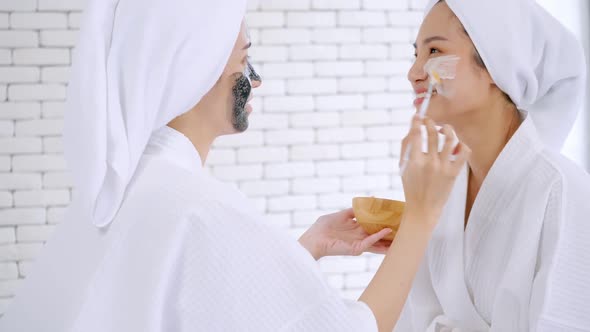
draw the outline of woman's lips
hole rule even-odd
[[[246,112],[249,114],[253,111],[253,108],[250,102],[253,98],[253,94],[250,94],[249,98],[247,100],[245,107],[244,107]]]
[[[427,91],[422,91],[420,92],[416,92],[416,98],[414,101],[414,106],[418,107],[419,106],[423,103],[426,97],[427,93]],[[437,92],[433,90],[432,97],[436,96]]]

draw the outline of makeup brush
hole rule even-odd
[[[441,81],[440,76],[437,71],[433,70],[429,73],[430,77],[428,91],[418,113],[418,115],[422,118],[426,117],[425,116],[431,99],[435,86],[441,84]]]
[[[430,77],[428,89],[424,100],[419,110],[418,114],[420,118],[424,118],[426,114],[433,92],[436,85],[441,84],[440,76],[436,70],[431,70],[429,73],[429,77]],[[403,157],[403,161],[401,166],[400,173],[401,175],[405,170],[406,164],[410,157],[411,143],[408,145]]]

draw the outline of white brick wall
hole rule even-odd
[[[256,92],[255,107],[250,130],[243,135],[222,137],[217,141],[209,159],[209,167],[215,176],[234,183],[253,199],[253,204],[268,215],[268,222],[284,227],[294,236],[299,235],[321,215],[350,206],[354,195],[386,195],[398,198],[402,197],[400,181],[396,174],[399,141],[404,134],[412,111],[409,85],[405,77],[412,59],[412,40],[420,20],[425,0],[260,0],[250,2],[247,18],[254,47],[249,54],[265,82]],[[61,136],[64,102],[72,49],[75,44],[84,0],[0,0],[0,314],[9,304],[19,279],[25,278],[32,263],[57,224],[62,221],[71,196],[71,183],[63,161]],[[378,255],[364,255],[360,257],[323,259],[320,263],[331,285],[342,290],[346,297],[356,297],[368,282],[381,261]]]

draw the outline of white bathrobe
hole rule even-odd
[[[468,174],[467,170],[458,178],[416,280],[396,331],[477,331],[522,332],[526,331],[569,332],[590,331],[590,253],[587,249],[590,240],[590,176],[562,156],[545,148],[538,135],[533,122],[527,117],[496,160],[484,182],[473,206],[465,230],[464,225]]]
[[[0,322],[0,332],[62,332],[69,331],[90,332],[257,331],[355,331],[377,331],[376,321],[370,309],[362,302],[342,300],[325,282],[317,264],[308,252],[289,236],[264,224],[245,197],[233,187],[216,181],[202,167],[198,153],[186,137],[172,129],[165,127],[153,135],[131,183],[119,213],[108,228],[98,228],[89,222],[91,215],[78,209],[75,201],[65,224],[60,224],[53,239],[46,246],[36,267]]]

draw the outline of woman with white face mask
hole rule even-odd
[[[359,301],[346,301],[327,285],[314,259],[329,254],[359,254],[365,250],[384,250],[376,244],[389,230],[370,236],[361,231],[351,210],[324,217],[298,242],[264,224],[245,197],[234,188],[215,180],[202,168],[214,138],[247,130],[249,113],[255,110],[247,103],[262,81],[246,58],[250,44],[243,21],[246,0],[91,0],[86,12],[69,88],[64,140],[66,156],[76,184],[73,203],[21,289],[0,322],[0,331],[122,331],[391,331],[399,315],[422,256],[455,179],[469,154],[468,148],[460,144],[456,161],[451,161],[451,139],[440,154],[433,120],[414,118],[410,136],[414,146],[403,177],[407,203],[401,227],[380,268]],[[431,149],[425,155],[416,149],[421,146],[420,125],[429,128]],[[324,231],[331,226],[346,225],[333,235]]]
[[[533,0],[447,0],[431,1],[416,40],[416,61],[407,76],[418,94],[426,89],[429,80],[423,68],[430,60],[448,56],[459,58],[454,79],[442,82],[446,93],[434,94],[427,114],[440,125],[449,124],[455,128],[458,137],[473,150],[465,169],[457,180],[413,287],[398,331],[587,331],[590,326],[590,255],[587,250],[590,239],[590,206],[587,202],[590,192],[590,180],[587,173],[558,153],[574,122],[585,93],[586,69],[582,47],[569,32]],[[417,97],[416,107],[424,100]]]

